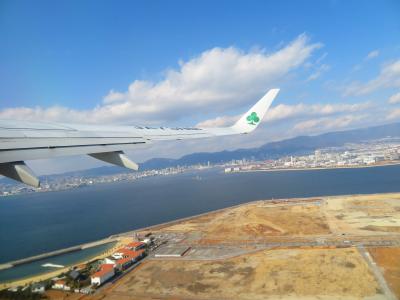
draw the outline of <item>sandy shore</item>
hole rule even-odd
[[[50,272],[29,277],[10,282],[0,283],[0,289],[4,289],[12,287],[21,286],[38,282],[52,278],[57,276],[70,270],[72,266],[67,266],[69,267],[60,268],[56,270]],[[98,259],[103,259],[111,254],[117,249],[127,244],[133,239],[125,237],[121,237],[114,246],[106,251],[99,254],[89,259],[81,261],[75,264],[76,265],[87,263],[90,261]]]

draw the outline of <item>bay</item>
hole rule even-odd
[[[88,187],[59,192],[37,193],[5,197],[0,198],[0,263],[6,262],[104,238],[114,234],[128,231],[251,201],[264,199],[319,196],[326,195],[357,194],[392,192],[400,192],[400,165],[368,168],[257,172],[224,174],[220,169],[192,172],[176,175],[153,177],[130,182],[121,182],[110,184],[101,184]]]

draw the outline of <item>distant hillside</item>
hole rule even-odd
[[[307,154],[312,152],[319,148],[341,146],[347,143],[355,143],[364,141],[389,137],[400,137],[400,122],[391,124],[373,127],[351,130],[334,132],[313,136],[301,136],[280,141],[267,143],[257,148],[232,150],[232,151],[209,152],[195,153],[184,156],[178,159],[158,158],[153,158],[139,165],[141,170],[158,169],[169,167],[189,165],[197,164],[201,163],[205,164],[209,161],[212,163],[220,163],[243,158],[260,160],[267,159],[274,159],[288,155],[298,155]],[[111,166],[96,168],[78,172],[68,173],[71,174],[84,176],[99,175],[107,175],[129,171],[122,168]]]
[[[140,165],[142,169],[153,169],[162,168],[180,165],[191,165],[201,163],[217,163],[246,158],[259,160],[272,159],[288,155],[300,155],[310,153],[319,148],[341,146],[347,143],[354,143],[388,137],[400,137],[400,122],[392,124],[353,130],[333,132],[314,136],[301,136],[276,142],[267,143],[257,148],[245,149],[241,149],[230,151],[224,151],[208,153],[206,152],[189,154],[177,159],[154,158],[147,161]]]
[[[351,130],[334,132],[313,136],[301,136],[280,141],[267,143],[257,148],[232,150],[232,151],[209,152],[195,153],[184,156],[178,159],[158,158],[151,159],[139,165],[141,170],[160,169],[170,167],[199,164],[200,163],[205,164],[209,161],[211,163],[218,163],[245,158],[258,160],[273,159],[289,155],[301,155],[310,153],[319,148],[341,146],[347,143],[354,143],[388,137],[400,137],[400,122],[391,124],[373,127]],[[112,166],[105,166],[97,168],[61,174],[59,176],[90,176],[109,175],[130,171],[123,168]],[[8,179],[2,179],[0,182],[3,182]]]

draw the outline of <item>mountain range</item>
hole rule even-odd
[[[204,152],[189,154],[177,159],[163,158],[154,158],[143,162],[140,166],[140,170],[160,169],[170,167],[211,163],[211,164],[228,162],[232,160],[249,159],[259,160],[274,159],[285,156],[292,155],[304,155],[309,154],[320,148],[342,146],[347,143],[354,143],[390,137],[400,137],[400,122],[390,124],[372,127],[342,131],[332,132],[314,136],[301,136],[274,142],[269,142],[259,147],[247,149],[239,149],[230,151],[208,152]],[[73,172],[62,174],[65,175],[88,176],[110,175],[123,172],[129,172],[129,170],[113,166],[106,166],[102,167],[81,171]]]

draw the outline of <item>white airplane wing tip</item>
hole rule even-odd
[[[269,90],[255,105],[236,122],[232,127],[236,131],[243,133],[248,133],[254,130],[258,126],[268,110],[273,101],[276,97],[280,90],[279,88],[275,88]]]

